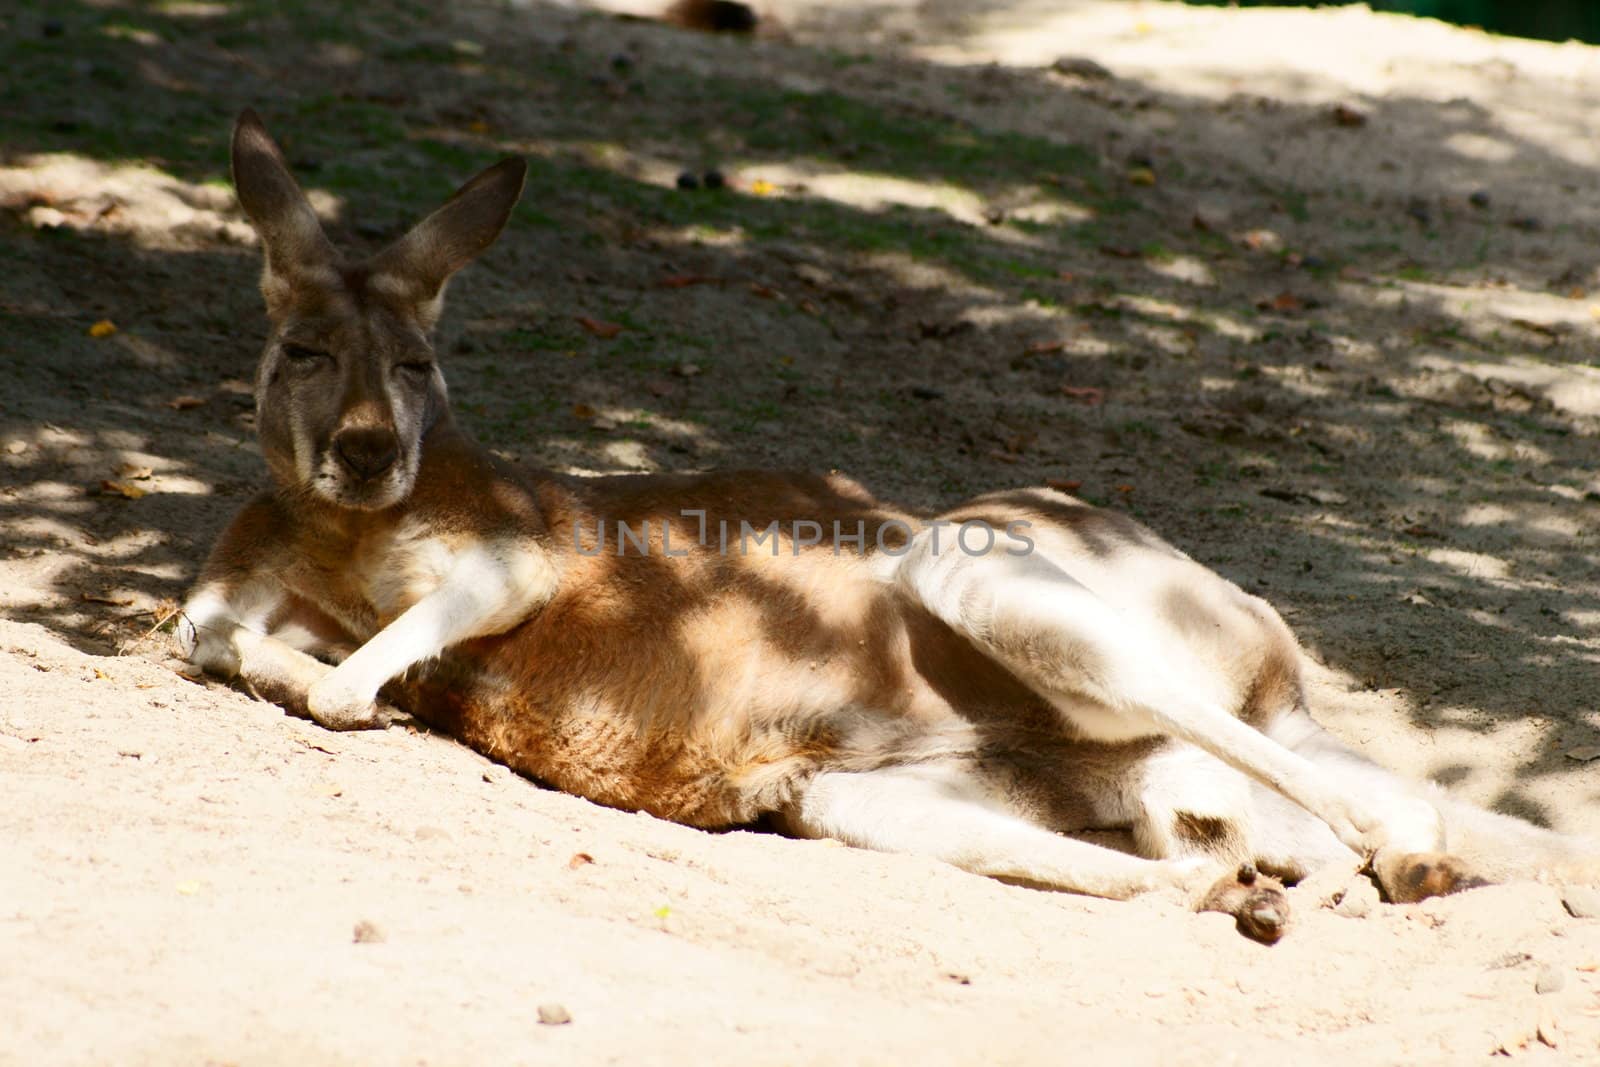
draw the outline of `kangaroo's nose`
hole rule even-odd
[[[351,472],[364,479],[374,478],[384,473],[393,466],[398,456],[398,441],[393,431],[383,427],[353,427],[339,432],[334,439],[334,449],[340,460]]]

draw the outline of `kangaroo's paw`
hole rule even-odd
[[[1371,867],[1385,898],[1392,903],[1411,903],[1489,884],[1486,880],[1473,873],[1462,859],[1444,852],[1401,852],[1384,848],[1373,857]]]
[[[349,730],[382,728],[388,724],[388,717],[381,714],[374,695],[362,688],[349,685],[336,669],[311,685],[306,702],[306,710],[311,718],[319,724],[331,730]]]
[[[1289,925],[1290,912],[1288,899],[1281,881],[1259,873],[1252,864],[1243,864],[1235,871],[1214,883],[1195,907],[1196,912],[1213,911],[1233,915],[1240,934],[1264,944],[1273,944],[1283,936]]]
[[[238,675],[241,669],[241,657],[229,638],[227,629],[198,626],[187,614],[179,613],[175,629],[177,648],[181,658],[210,675],[229,680]]]

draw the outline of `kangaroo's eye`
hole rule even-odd
[[[331,358],[327,352],[297,344],[286,344],[281,347],[286,358],[295,364],[308,365],[320,360],[326,360]]]

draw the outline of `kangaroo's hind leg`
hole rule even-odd
[[[1104,898],[1123,899],[1156,889],[1185,887],[1195,878],[1200,863],[1150,860],[1062,836],[1019,817],[987,793],[982,783],[958,765],[922,764],[852,772],[824,772],[816,775],[780,814],[786,829],[800,837],[831,837],[856,847],[931,857],[973,873]]]
[[[1366,855],[1386,850],[1392,855],[1443,850],[1443,825],[1436,810],[1419,798],[1397,795],[1372,796],[1235,717],[1238,694],[1230,690],[1229,664],[1209,662],[1182,637],[1156,626],[1140,604],[1125,608],[1108,602],[1040,552],[993,551],[982,555],[934,551],[925,531],[900,561],[895,576],[906,592],[1013,671],[1061,711],[1066,729],[1088,739],[1119,741],[1163,735],[1189,743],[1313,813],[1347,846]],[[1105,582],[1150,582],[1150,573],[1166,568],[1170,589],[1200,603],[1243,595],[1218,577],[1177,555],[1130,548],[1128,557],[1100,575]]]
[[[1210,882],[1210,890],[1199,894],[1204,908],[1236,915],[1242,932],[1259,940],[1274,942],[1286,926],[1288,911],[1281,893],[1264,883],[1235,892],[1241,880],[1234,872],[1217,881],[1214,863],[1198,858],[1171,860],[1147,859],[1059,835],[1016,815],[988,793],[980,781],[959,765],[925,763],[854,772],[824,772],[814,777],[779,815],[786,829],[799,837],[831,837],[857,847],[926,856],[977,874],[1086,895],[1122,900],[1151,890],[1174,889],[1191,900]]]

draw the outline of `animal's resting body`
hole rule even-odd
[[[1271,941],[1287,919],[1280,893],[1247,866],[1297,878],[1326,863],[1367,861],[1391,899],[1412,899],[1522,872],[1591,879],[1600,869],[1593,846],[1467,806],[1381,770],[1327,735],[1307,714],[1297,643],[1275,612],[1125,517],[1043,489],[994,493],[932,518],[895,511],[843,476],[761,472],[582,479],[508,472],[455,427],[429,339],[448,278],[496,238],[521,192],[524,164],[508,159],[469,182],[446,205],[377,257],[351,264],[336,255],[258,118],[247,111],[234,131],[234,182],[267,252],[262,285],[272,329],[257,379],[258,427],[275,486],[249,503],[221,537],[186,606],[180,637],[191,660],[335,729],[379,724],[381,696],[515,770],[592,800],[702,827],[736,825],[770,814],[794,833],[937,857],[973,872],[1112,898],[1171,887],[1236,913],[1247,932]],[[1063,836],[1094,828],[1131,828],[1136,856]]]

